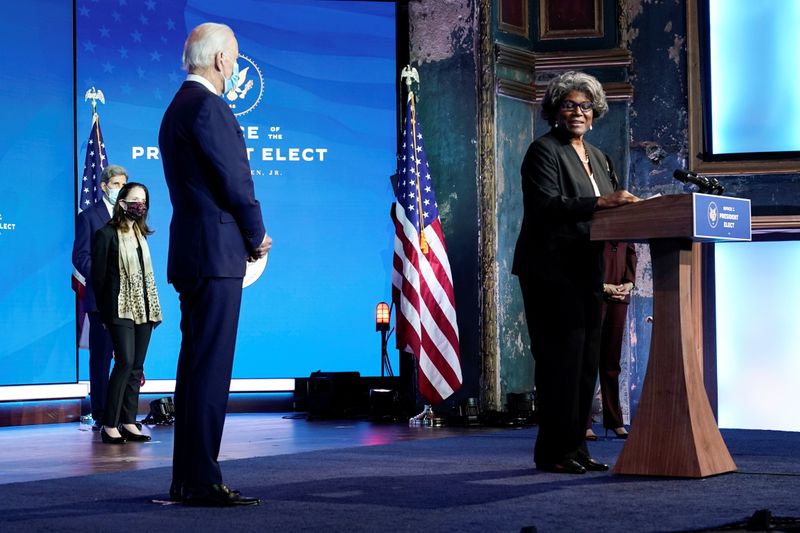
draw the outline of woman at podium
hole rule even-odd
[[[589,415],[598,369],[603,276],[602,267],[603,242],[590,242],[590,224],[594,211],[634,203],[638,198],[623,190],[618,190],[619,184],[609,157],[584,139],[595,121],[609,110],[600,81],[586,73],[570,71],[553,78],[548,85],[542,103],[542,115],[552,128],[531,144],[524,158],[521,169],[524,212],[520,234],[517,241],[512,272],[519,277],[535,365],[536,407],[539,414],[539,425],[533,460],[537,468],[548,472],[582,474],[588,470],[603,471],[609,467],[592,459],[585,442],[585,425]]]

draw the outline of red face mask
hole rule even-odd
[[[125,202],[125,207],[122,209],[125,215],[132,220],[137,221],[143,217],[147,211],[146,203],[142,202]]]

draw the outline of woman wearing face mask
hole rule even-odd
[[[86,283],[82,303],[88,314],[89,327],[89,371],[92,429],[99,430],[102,424],[107,388],[113,355],[113,344],[109,333],[103,324],[102,318],[97,308],[94,288],[91,281],[91,247],[93,235],[110,220],[119,191],[128,179],[126,169],[118,165],[109,164],[103,169],[100,178],[100,187],[103,192],[103,197],[92,205],[85,206],[76,219],[72,256],[73,267],[84,277]]]
[[[162,319],[150,254],[146,239],[152,232],[146,223],[149,206],[149,192],[143,184],[132,182],[121,188],[110,222],[94,234],[92,249],[92,280],[95,290],[98,308],[105,326],[110,332],[114,347],[114,365],[109,381],[101,438],[104,443],[121,444],[127,441],[149,441],[150,437],[142,433],[136,424],[140,384],[145,357],[152,330]]]

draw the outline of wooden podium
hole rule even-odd
[[[695,347],[690,289],[692,258],[692,241],[750,240],[750,201],[695,193],[660,197],[613,209],[598,211],[594,216],[591,231],[591,240],[649,241],[652,263],[654,297],[653,328],[649,359],[639,405],[632,423],[631,432],[622,449],[613,471],[620,474],[699,478],[734,471],[736,467],[719,431],[703,383],[699,358]],[[698,223],[720,227],[709,231],[698,231]],[[731,235],[743,229],[746,224],[746,238]],[[728,200],[735,200],[736,208],[723,208]]]

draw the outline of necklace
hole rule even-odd
[[[589,157],[588,152],[582,140],[581,143],[581,147],[583,150],[584,155],[581,158],[580,151],[579,153],[577,147],[573,145],[573,147],[578,155],[583,164],[588,165],[589,163]]]

